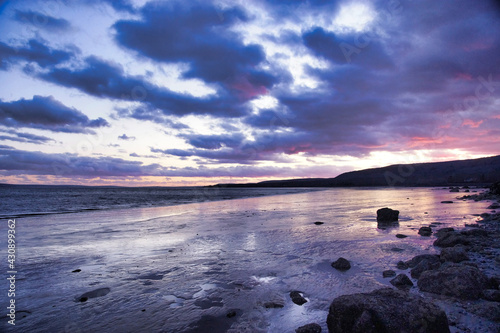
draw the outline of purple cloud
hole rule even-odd
[[[51,96],[46,97],[36,95],[31,99],[21,99],[16,101],[8,102],[0,101],[0,124],[6,126],[17,128],[22,127],[27,127],[47,130],[55,132],[80,133],[93,133],[92,128],[109,126],[108,122],[102,118],[91,120],[83,113],[73,108],[68,107],[56,100]]]
[[[265,60],[265,55],[261,46],[253,44],[244,45],[239,36],[228,29],[239,21],[248,21],[247,15],[240,7],[222,8],[206,2],[193,3],[175,2],[148,4],[141,9],[142,20],[119,21],[114,25],[117,41],[122,45],[135,51],[141,55],[159,61],[173,63],[184,62],[190,65],[189,70],[182,75],[186,78],[200,78],[209,83],[217,83],[230,93],[243,100],[264,93],[280,80],[270,73],[256,68]]]

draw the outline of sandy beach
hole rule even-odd
[[[7,325],[7,318],[2,321],[2,329],[10,331],[67,332],[138,332],[291,332],[307,323],[317,323],[327,332],[326,320],[330,303],[338,296],[371,291],[383,287],[392,287],[389,278],[384,278],[382,272],[389,269],[410,276],[410,270],[397,270],[396,263],[424,253],[439,254],[439,248],[433,246],[436,236],[425,237],[418,234],[420,227],[431,226],[435,229],[447,227],[461,229],[467,224],[474,224],[490,203],[485,201],[457,200],[457,193],[450,193],[448,189],[415,188],[395,189],[331,189],[313,192],[190,204],[169,207],[126,209],[24,218],[16,220],[19,245],[16,328]],[[499,324],[465,310],[463,305],[446,297],[437,298],[419,291],[416,280],[412,279],[415,285],[409,292],[434,301],[448,313],[452,332],[465,332],[481,326],[483,332],[496,332]],[[376,209],[386,206],[400,210],[399,223],[389,228],[376,223]],[[489,275],[498,274],[498,263],[493,259],[483,263],[480,254],[471,258],[481,266],[487,266]],[[333,269],[330,264],[340,257],[348,259],[352,267],[344,272]],[[300,291],[307,303],[297,306],[288,295],[293,290]],[[395,234],[405,234],[407,238],[398,238]],[[454,201],[443,205],[442,201]]]

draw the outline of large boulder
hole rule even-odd
[[[482,296],[482,291],[487,287],[488,279],[479,269],[473,266],[458,264],[444,264],[439,269],[426,271],[421,274],[417,284],[421,291],[444,295],[455,297],[461,299],[478,299]]]
[[[383,222],[389,223],[398,221],[399,213],[399,211],[388,208],[382,208],[378,210],[377,211],[377,221],[385,223]]]
[[[372,292],[341,296],[333,300],[330,306],[327,322],[329,332],[344,333],[342,332],[367,333],[384,332],[389,333],[412,332],[449,332],[448,320],[444,311],[437,306],[417,296],[401,291],[390,288],[384,288]]]

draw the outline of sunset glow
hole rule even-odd
[[[377,2],[353,0],[333,1],[146,1],[30,1],[0,1],[0,168],[0,182],[18,184],[66,184],[144,186],[184,186],[249,182],[276,179],[319,177],[334,177],[343,172],[398,163],[429,162],[500,155],[500,11],[495,1],[407,1]]]

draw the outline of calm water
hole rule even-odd
[[[298,327],[315,321],[327,331],[325,323],[330,302],[339,295],[368,291],[383,286],[389,286],[389,279],[382,279],[382,270],[395,268],[396,261],[409,259],[416,254],[437,252],[432,245],[435,237],[420,237],[417,228],[438,222],[442,226],[462,227],[478,218],[472,214],[484,212],[489,203],[460,201],[455,198],[458,194],[439,189],[418,188],[414,189],[330,189],[321,191],[185,204],[166,207],[136,208],[24,217],[16,219],[16,235],[18,243],[16,301],[19,316],[15,330],[4,319],[0,323],[0,331],[19,332],[292,332]],[[383,229],[378,227],[375,216],[377,209],[387,206],[401,211],[399,224]],[[110,288],[109,294],[83,302],[74,301],[83,294],[99,288]],[[337,272],[329,264],[341,256],[351,261],[352,269],[346,272]],[[309,301],[302,306],[295,305],[288,295],[291,290],[301,290]],[[277,300],[285,305],[280,309],[266,309],[263,303]],[[1,260],[0,271],[7,272],[6,260]],[[0,248],[7,249],[5,237],[0,237]],[[1,223],[0,234],[6,235],[6,223]],[[395,238],[397,232],[410,236],[404,239]],[[225,315],[234,309],[236,316],[229,318]],[[444,200],[453,200],[454,204],[440,204]],[[263,193],[274,194],[271,189],[262,189]],[[314,225],[315,220],[326,222],[320,226]]]
[[[318,189],[297,188],[269,189],[250,188],[246,189],[225,188],[189,187],[168,188],[164,187],[143,187],[139,188],[103,187],[42,186],[0,186],[0,218],[11,218],[24,216],[80,212],[84,211],[144,207],[168,206],[182,204],[198,202],[226,200],[249,197],[256,197],[274,194],[298,193],[310,191]]]

